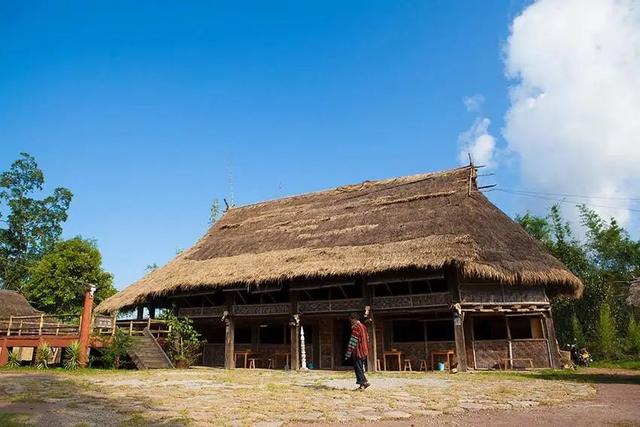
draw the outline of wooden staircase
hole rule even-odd
[[[128,353],[137,368],[141,370],[148,369],[169,369],[174,367],[170,360],[148,328],[145,328],[141,336],[133,336],[133,343]]]

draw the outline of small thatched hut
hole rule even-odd
[[[7,319],[12,316],[31,316],[40,315],[41,312],[32,307],[22,294],[14,291],[4,290],[0,290],[0,319]]]
[[[640,278],[633,281],[630,285],[629,294],[627,300],[626,299],[627,304],[640,308]]]
[[[548,296],[559,294],[580,296],[583,283],[518,225],[498,209],[477,189],[475,168],[465,167],[447,171],[358,184],[230,209],[199,242],[167,264],[102,303],[96,310],[104,312],[147,306],[153,315],[156,307],[170,308],[194,319],[208,341],[204,354],[204,364],[233,366],[236,353],[253,354],[255,359],[276,362],[283,353],[294,368],[298,366],[300,325],[307,335],[306,353],[315,367],[333,369],[343,367],[343,348],[348,337],[347,313],[359,310],[367,320],[373,342],[370,369],[392,361],[411,362],[414,368],[423,360],[427,365],[448,352],[457,355],[459,367],[487,368],[500,364],[555,365],[556,348]]]

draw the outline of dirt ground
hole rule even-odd
[[[299,373],[270,370],[233,370],[205,369],[146,371],[107,371],[85,370],[71,373],[60,370],[43,371],[23,370],[0,370],[0,425],[77,426],[140,426],[144,425],[183,426],[227,425],[237,426],[326,425],[338,423],[351,426],[367,424],[384,426],[439,425],[640,425],[640,371],[586,370],[575,373],[545,371],[530,373],[470,373],[453,375],[441,373],[379,373],[370,375],[373,386],[364,392],[354,391],[353,373],[318,371]]]

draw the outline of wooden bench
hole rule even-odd
[[[526,362],[529,364],[529,368],[532,369],[534,368],[533,361],[531,358],[503,358],[498,360],[498,365],[499,369],[504,370],[508,370],[507,366],[510,365],[510,369],[514,369],[514,363],[515,361]]]

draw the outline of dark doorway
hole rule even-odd
[[[353,367],[353,362],[351,358],[345,360],[345,354],[347,350],[348,344],[351,334],[351,327],[349,319],[337,319],[334,321],[335,351],[335,365],[337,369]]]

